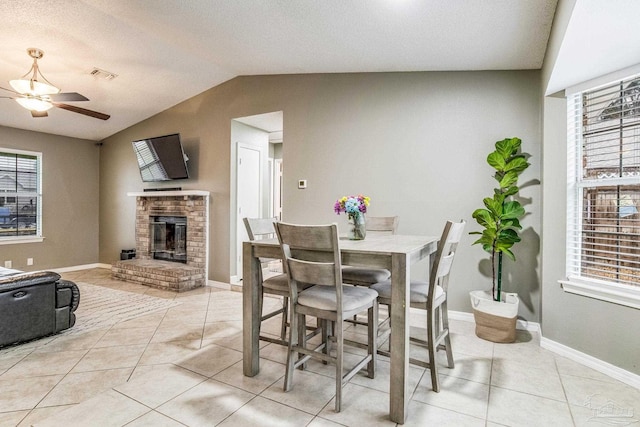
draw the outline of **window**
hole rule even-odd
[[[11,243],[29,241],[34,239],[41,240],[41,153],[19,151],[0,148],[0,243]]]
[[[563,282],[564,290],[575,291],[573,285],[583,285],[577,293],[587,294],[584,289],[592,290],[599,298],[640,308],[640,167],[640,77],[635,77],[572,95],[568,99],[569,165],[568,172],[567,282]],[[618,294],[619,298],[607,294]]]

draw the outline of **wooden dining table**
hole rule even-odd
[[[363,240],[340,240],[340,248],[343,264],[347,265],[387,269],[391,271],[392,291],[390,314],[393,327],[390,345],[390,362],[391,366],[390,385],[390,406],[389,413],[391,421],[403,424],[407,418],[410,393],[408,389],[409,363],[409,287],[411,266],[417,262],[428,257],[432,258],[436,251],[438,237],[432,236],[402,235],[372,235]],[[269,239],[243,242],[243,371],[245,376],[253,377],[259,373],[259,334],[261,314],[259,310],[259,299],[261,292],[260,272],[261,266],[259,258],[282,258],[281,251],[277,239]]]

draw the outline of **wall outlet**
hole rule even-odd
[[[12,262],[10,259],[9,261],[5,261],[4,263],[4,267],[7,268],[12,268]]]
[[[298,188],[301,189],[306,189],[307,187],[307,180],[305,179],[298,181]]]
[[[34,262],[33,258],[27,258],[27,266],[32,266]]]

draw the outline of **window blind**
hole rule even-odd
[[[18,236],[41,236],[40,157],[39,153],[16,152],[1,150],[0,155],[0,239],[12,239]]]
[[[568,183],[567,274],[569,278],[591,278],[624,285],[640,286],[640,75],[591,90],[571,95],[568,99]]]

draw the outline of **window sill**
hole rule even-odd
[[[32,236],[26,236],[24,237],[1,238],[0,239],[0,245],[20,244],[27,243],[39,243],[44,241],[44,237]]]
[[[601,300],[633,308],[640,309],[640,287],[612,283],[595,279],[591,279],[570,277],[566,280],[560,280],[559,282],[565,292],[571,293]]]

